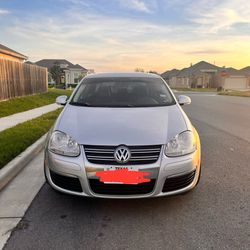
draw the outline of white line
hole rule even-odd
[[[188,93],[185,95],[190,95],[203,96],[219,96],[216,94],[208,94],[194,93]]]

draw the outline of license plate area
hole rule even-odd
[[[151,179],[149,177],[151,173],[143,171],[139,171],[139,168],[134,166],[132,167],[128,166],[124,167],[117,166],[113,166],[111,167],[106,167],[105,166],[104,171],[98,171],[97,170],[96,175],[99,179],[99,181],[104,183],[111,184],[129,184],[134,185],[147,182],[150,182]]]

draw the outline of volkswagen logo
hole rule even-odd
[[[120,146],[118,147],[117,147],[114,153],[114,156],[117,162],[120,163],[124,163],[128,162],[131,156],[130,150],[125,146]]]

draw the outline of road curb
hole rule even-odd
[[[43,149],[47,134],[45,134],[33,144],[30,146],[24,151],[10,162],[6,165],[0,170],[0,192],[20,171]]]

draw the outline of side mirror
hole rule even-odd
[[[191,104],[191,98],[187,96],[183,95],[179,95],[177,99],[178,99],[178,103],[181,105],[186,105]]]
[[[65,95],[63,95],[56,98],[56,103],[60,105],[66,105],[68,97]]]

